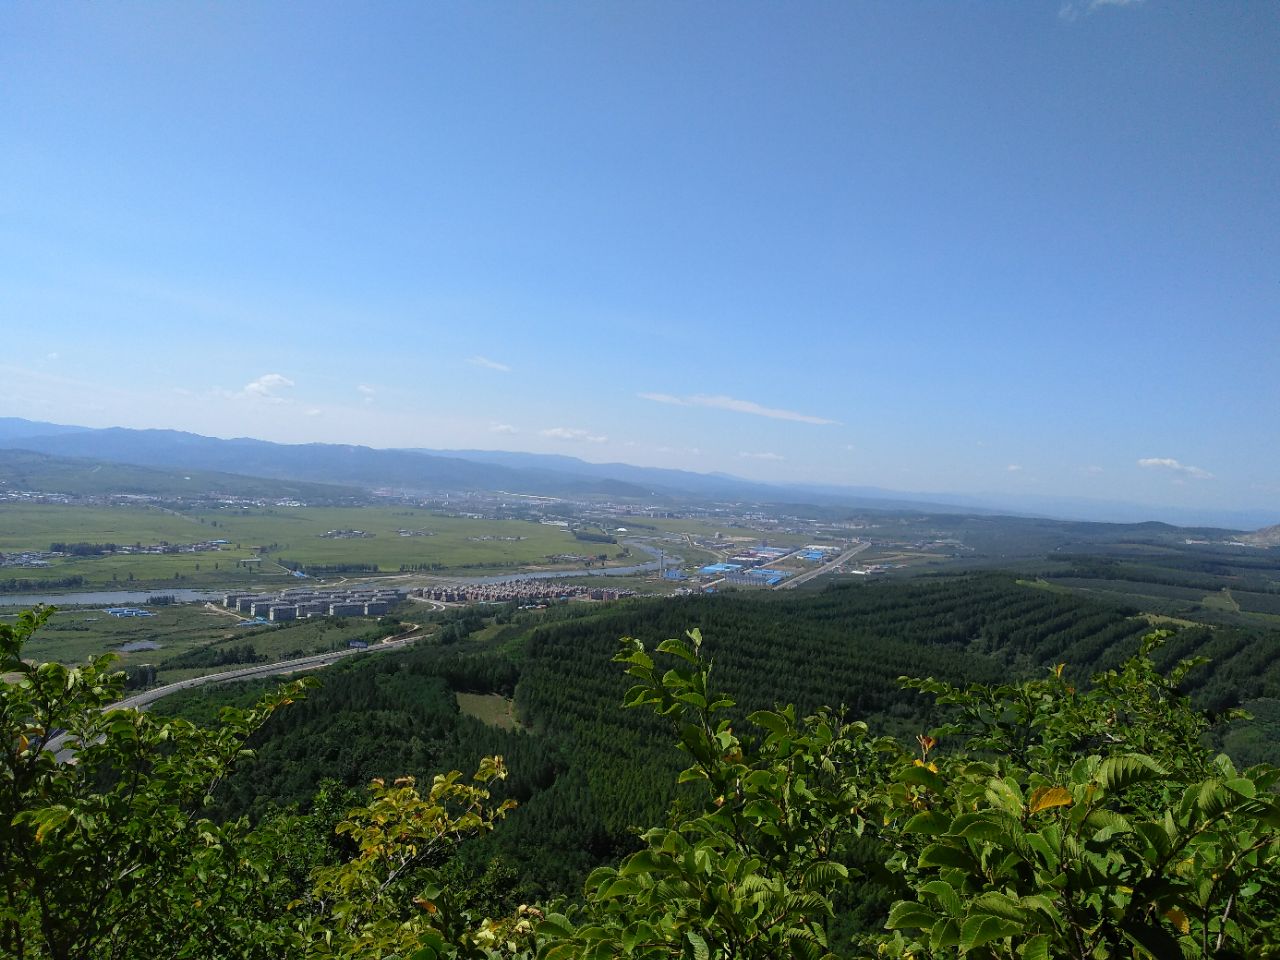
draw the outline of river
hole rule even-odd
[[[157,595],[171,595],[179,602],[201,602],[221,599],[224,591],[158,588],[150,591],[113,591],[79,592],[54,595],[46,594],[23,593],[0,595],[0,607],[15,606],[31,607],[40,604],[101,607],[144,604],[149,597]],[[451,582],[480,585],[523,580],[552,579],[604,576],[628,576],[658,570],[659,560],[655,559],[644,563],[621,567],[592,568],[566,571],[547,571],[499,574],[479,577],[448,577]],[[660,552],[657,548],[637,541],[628,541],[625,545],[658,557]],[[669,565],[678,565],[682,562],[680,557],[667,553],[666,558]]]

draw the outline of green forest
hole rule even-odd
[[[330,667],[306,688],[259,685],[172,697],[149,715],[98,713],[119,682],[106,659],[77,670],[24,663],[19,650],[41,617],[6,628],[7,797],[5,948],[16,956],[538,956],[823,957],[1274,956],[1277,895],[1276,729],[1280,728],[1280,634],[1222,625],[1156,632],[1138,612],[985,574],[851,585],[806,595],[705,596],[453,618],[429,644]],[[459,711],[458,692],[513,698],[518,727],[505,730]],[[58,764],[39,745],[54,726],[76,734],[79,763]],[[168,859],[130,865],[143,847],[175,844]],[[105,890],[102,868],[125,878]]]

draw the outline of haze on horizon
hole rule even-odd
[[[10,5],[1,10],[0,313],[7,349],[0,363],[0,415],[92,426],[163,427],[214,435],[404,447],[526,450],[781,481],[868,485],[900,490],[1082,497],[1197,509],[1261,508],[1280,504],[1280,50],[1280,6],[1146,0],[1031,0],[1022,4],[408,5]]]

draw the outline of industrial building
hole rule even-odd
[[[293,588],[274,594],[228,593],[223,596],[223,606],[251,616],[257,620],[281,622],[320,616],[385,616],[393,605],[404,600],[407,594],[402,588],[360,587],[343,590],[319,590],[312,588]]]

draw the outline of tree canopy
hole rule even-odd
[[[0,951],[19,958],[363,958],[630,957],[698,960],[790,957],[1151,958],[1280,956],[1280,771],[1265,764],[1241,769],[1209,746],[1210,720],[1181,693],[1195,659],[1157,668],[1167,633],[1148,634],[1137,655],[1084,682],[1061,664],[1028,681],[967,683],[902,678],[901,684],[944,707],[948,722],[910,738],[873,737],[864,722],[827,707],[804,714],[788,704],[744,712],[714,681],[719,675],[697,629],[650,649],[627,638],[614,659],[632,681],[623,703],[664,725],[686,760],[669,816],[639,834],[635,851],[591,873],[580,895],[494,914],[456,867],[462,841],[491,830],[512,806],[493,792],[507,771],[499,756],[482,759],[474,775],[375,781],[361,792],[326,784],[308,810],[216,822],[207,815],[212,792],[234,766],[252,761],[245,742],[269,717],[305,695],[305,683],[289,683],[250,709],[226,709],[213,727],[113,707],[125,681],[104,656],[77,668],[23,660],[23,645],[48,616],[35,610],[0,628],[0,712],[4,749],[0,778]],[[840,923],[851,897],[878,901],[888,912],[882,929],[852,933]]]

